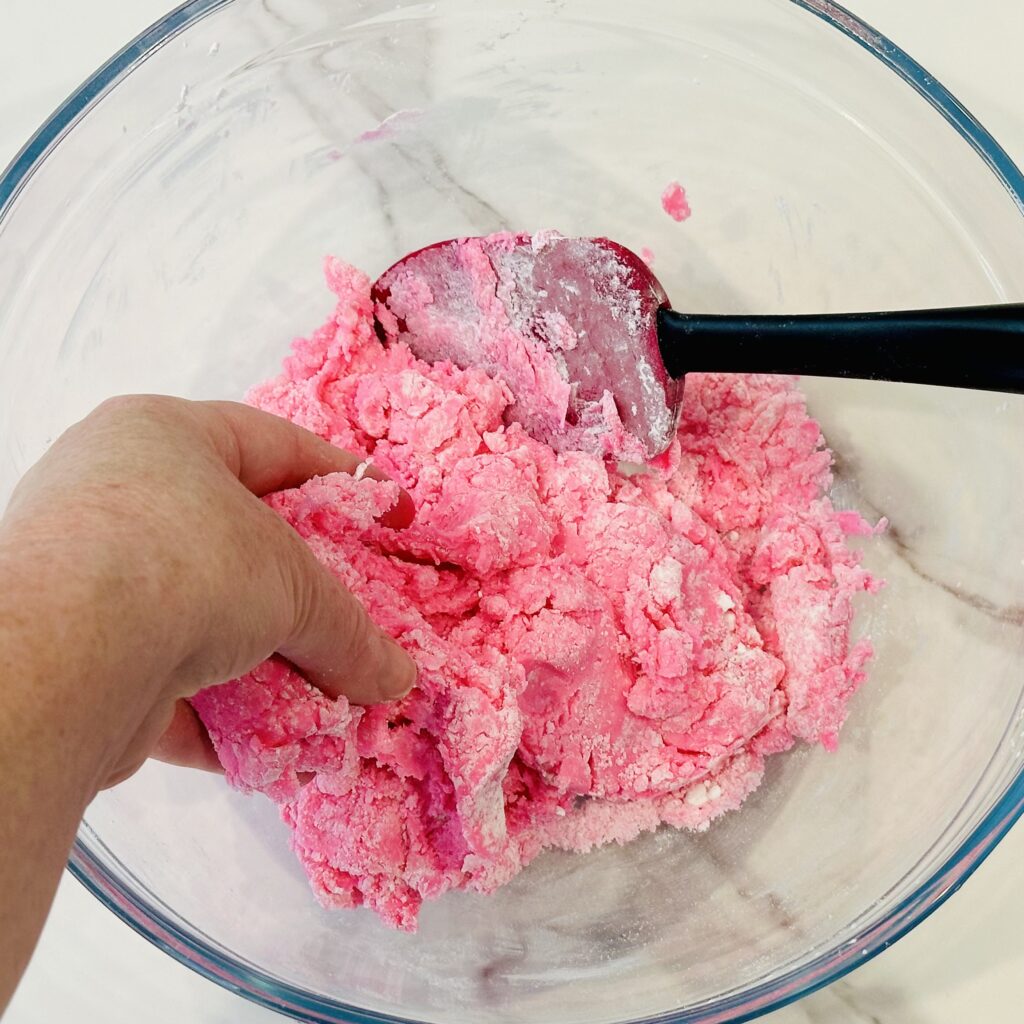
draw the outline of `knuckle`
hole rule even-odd
[[[313,592],[313,587],[310,575],[303,564],[303,560],[295,556],[294,552],[290,552],[284,561],[285,584],[287,593],[291,596],[291,622],[288,624],[290,635],[300,635],[305,633],[311,628],[316,602]]]
[[[190,427],[193,419],[190,412],[191,402],[167,396],[142,394],[115,396],[106,400],[93,411],[80,426],[110,430],[158,429],[163,430]]]
[[[370,642],[370,636],[373,626],[358,600],[318,562],[314,555],[299,538],[295,537],[294,543],[298,550],[288,560],[290,577],[289,586],[293,602],[292,636],[329,633],[341,660],[348,664],[360,658]]]
[[[360,657],[369,645],[371,632],[373,628],[369,619],[358,600],[347,591],[339,587],[343,595],[342,606],[345,610],[340,624],[342,635],[342,650],[350,661]]]
[[[315,570],[316,566],[309,564],[314,560],[312,554],[298,537],[288,535],[281,560],[285,589],[291,600],[290,617],[287,629],[291,636],[303,635],[315,627],[321,601],[322,584]]]
[[[115,396],[107,399],[98,406],[94,414],[100,417],[112,419],[143,417],[165,417],[179,401],[166,396],[141,394]]]

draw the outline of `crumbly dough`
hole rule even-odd
[[[691,215],[692,211],[685,190],[678,182],[672,181],[663,191],[661,201],[663,210],[671,217],[678,222],[686,221]]]
[[[847,543],[848,535],[872,532],[859,515],[835,510],[827,497],[831,456],[793,381],[775,377],[690,375],[686,382],[680,427],[668,453],[640,473],[583,452],[557,453],[502,417],[515,396],[480,370],[420,362],[400,343],[383,348],[377,339],[368,278],[332,259],[326,277],[338,300],[334,314],[313,336],[296,342],[281,376],[252,390],[251,403],[301,424],[338,446],[363,453],[412,494],[418,511],[412,527],[396,533],[376,521],[397,499],[396,485],[339,474],[266,499],[418,662],[419,686],[398,704],[361,709],[325,698],[279,658],[194,698],[233,785],[277,801],[318,898],[329,907],[371,906],[390,925],[414,930],[421,903],[456,887],[491,893],[548,846],[582,852],[609,841],[624,842],[661,824],[698,830],[742,801],[761,781],[765,758],[802,740],[834,749],[850,696],[862,680],[870,646],[849,640],[854,595],[877,586]]]

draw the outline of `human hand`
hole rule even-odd
[[[410,657],[370,621],[359,602],[318,563],[300,537],[258,498],[328,472],[353,472],[360,461],[289,422],[242,405],[140,396],[112,399],[62,436],[19,485],[0,526],[0,542],[19,549],[15,564],[37,567],[39,588],[50,588],[64,608],[88,600],[89,615],[66,616],[64,643],[75,649],[77,664],[96,665],[96,678],[78,683],[96,691],[81,698],[104,706],[96,721],[109,747],[96,784],[109,787],[132,774],[150,754],[174,763],[219,768],[207,734],[185,698],[208,685],[239,676],[276,651],[291,661],[320,689],[364,704],[399,697],[413,686],[416,671]],[[412,501],[405,492],[384,523],[400,529],[412,520]]]

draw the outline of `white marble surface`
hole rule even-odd
[[[846,979],[766,1019],[776,1024],[857,1024],[874,1021],[889,1024],[944,1024],[972,1019],[997,1024],[1020,1019],[1019,1002],[1024,990],[1024,937],[1024,829],[1018,828],[1006,839],[962,892],[898,945]],[[40,948],[5,1021],[21,1024],[66,1020],[125,1022],[141,1019],[208,1024],[281,1019],[207,983],[154,949],[108,914],[69,877],[64,882]],[[74,0],[4,0],[0,6],[0,163],[9,158],[37,125],[97,64],[166,9],[165,0],[95,0],[86,15]],[[1018,161],[1024,164],[1024,104],[1015,107],[1015,98],[1024,95],[1024,69],[1017,54],[1024,23],[1023,9],[1004,0],[979,0],[971,6],[929,3],[924,0],[859,0],[856,11],[900,43],[951,88],[982,120]]]

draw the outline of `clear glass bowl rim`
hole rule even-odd
[[[804,965],[769,981],[704,1005],[628,1022],[634,1024],[739,1024],[775,1010],[833,982],[886,949],[931,914],[965,882],[1024,812],[1024,763],[999,800],[953,854],[928,879],[882,917],[865,924],[856,934]],[[168,914],[111,873],[79,836],[67,868],[102,904],[155,946],[204,977],[264,1007],[312,1024],[417,1024],[409,1019],[365,1010],[314,995],[279,980],[188,932]],[[0,177],[0,224],[32,174],[88,110],[148,56],[196,22],[234,0],[188,0],[147,29],[100,68],[43,124]],[[997,178],[1024,217],[1024,174],[985,128],[940,82],[894,43],[841,6],[826,0],[785,0],[818,17],[865,49],[924,98],[976,153]]]

